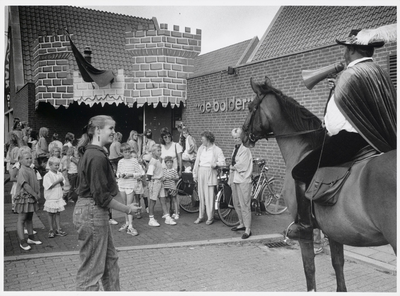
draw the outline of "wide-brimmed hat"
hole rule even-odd
[[[344,45],[351,45],[369,47],[382,47],[385,43],[397,41],[397,24],[389,24],[391,25],[386,25],[373,29],[366,29],[358,30],[360,29],[351,30],[349,36],[343,39],[336,39],[336,43]]]
[[[349,36],[342,39],[336,39],[337,44],[346,45],[360,46],[369,47],[381,47],[386,43],[382,40],[378,40],[365,42],[361,43],[357,36],[361,30],[357,29],[352,29],[349,35]]]

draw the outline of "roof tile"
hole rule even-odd
[[[394,6],[284,6],[266,36],[262,40],[252,61],[258,61],[281,56],[287,55],[301,51],[308,50],[324,46],[334,45],[336,38],[347,36],[351,29],[374,28],[387,24],[397,23],[397,8]]]

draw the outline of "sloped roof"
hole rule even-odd
[[[335,44],[336,38],[346,37],[352,29],[361,29],[376,28],[383,25],[397,23],[397,8],[394,6],[284,6],[278,13],[273,22],[267,30],[254,54],[251,61],[259,61],[314,49]]]
[[[116,73],[118,69],[132,70],[133,64],[130,56],[125,49],[125,33],[127,28],[136,30],[140,24],[144,29],[155,28],[154,20],[150,19],[141,18],[125,15],[71,6],[18,6],[19,12],[21,32],[22,52],[23,57],[25,80],[33,80],[33,74],[34,60],[33,53],[34,43],[39,36],[57,34],[64,34],[66,27],[71,34],[73,42],[79,50],[83,53],[85,46],[90,46],[92,51],[92,63],[97,69],[112,70]],[[78,70],[78,65],[74,62],[69,65],[75,68],[69,70]]]
[[[233,67],[237,66],[241,64],[245,64],[250,55],[258,43],[258,37],[254,37],[253,39],[246,40],[239,43],[228,46],[205,54],[197,56],[194,61],[194,73],[189,76],[193,77],[225,70],[230,66]]]

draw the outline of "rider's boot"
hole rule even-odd
[[[306,184],[300,181],[295,180],[295,186],[297,206],[297,213],[298,221],[290,226],[287,232],[287,237],[294,240],[300,240],[298,239],[304,240],[313,241],[313,229],[311,213],[311,203],[305,196]]]

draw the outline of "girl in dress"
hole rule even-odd
[[[18,174],[15,201],[15,212],[18,213],[17,231],[20,242],[19,244],[21,249],[27,251],[31,249],[30,245],[34,244],[38,245],[43,243],[40,241],[35,239],[33,232],[33,225],[32,221],[33,213],[37,211],[38,207],[38,201],[40,194],[40,188],[36,173],[32,167],[32,155],[29,147],[20,147],[18,160],[21,165]],[[25,241],[24,230],[24,223],[28,231],[28,239]]]
[[[61,172],[59,173],[60,159],[56,157],[50,157],[48,161],[49,167],[49,172],[44,176],[43,181],[45,203],[44,204],[44,211],[48,211],[48,221],[50,229],[48,237],[53,239],[56,235],[60,236],[64,236],[67,234],[61,230],[60,223],[60,212],[65,210],[64,206],[66,204],[63,198],[63,192],[62,185],[65,180]],[[56,230],[54,231],[53,225],[56,224]]]

